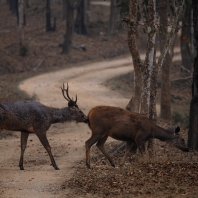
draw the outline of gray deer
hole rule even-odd
[[[51,151],[51,148],[47,139],[46,133],[49,128],[51,124],[57,123],[61,123],[69,121],[84,122],[88,119],[86,116],[79,108],[77,104],[77,94],[75,101],[69,97],[68,89],[69,90],[68,83],[66,90],[64,84],[61,88],[63,96],[68,102],[68,107],[60,108],[55,108],[46,106],[38,102],[25,100],[26,101],[18,101],[7,99],[0,99],[0,129],[3,129],[13,131],[21,131],[21,152],[19,164],[20,170],[24,170],[23,162],[24,158],[24,153],[26,148],[27,142],[28,137],[30,133],[35,133],[46,150],[50,158],[52,164],[55,169],[59,170],[58,166],[57,166]]]

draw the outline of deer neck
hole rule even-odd
[[[166,130],[156,125],[153,129],[152,132],[151,136],[154,138],[158,139],[162,141],[168,141],[176,139],[177,137],[174,132]]]
[[[59,123],[69,121],[71,120],[71,113],[69,108],[67,107],[65,108],[50,108],[51,122],[54,123]]]

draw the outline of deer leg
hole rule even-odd
[[[51,148],[47,139],[46,134],[41,132],[42,133],[36,133],[36,134],[38,137],[40,141],[46,150],[50,158],[52,164],[55,169],[55,170],[59,170],[58,166],[57,166],[51,151]]]
[[[23,164],[24,158],[24,153],[26,148],[28,136],[29,136],[29,133],[21,132],[21,152],[19,164],[20,170],[24,170]]]
[[[138,146],[138,148],[141,154],[141,160],[145,159],[144,158],[145,152],[145,143],[143,142],[144,143],[139,143]]]
[[[108,135],[105,136],[101,139],[98,141],[96,145],[105,156],[109,161],[111,165],[111,166],[115,167],[115,166],[111,158],[107,152],[106,151],[104,147],[104,143],[105,143],[108,137]]]
[[[128,154],[131,150],[133,145],[133,142],[129,141],[127,141],[126,144],[125,154],[120,165],[121,166],[123,166],[125,164],[126,158]]]
[[[137,137],[135,141],[136,141],[137,146],[142,156],[142,158],[145,153],[145,140],[140,136],[138,137]]]
[[[151,160],[154,155],[154,139],[150,138],[148,141],[147,148],[149,155],[149,160]]]
[[[86,165],[89,169],[90,167],[90,150],[91,146],[101,139],[103,135],[101,134],[99,134],[95,133],[98,134],[93,136],[92,134],[91,138],[90,138],[85,142],[86,156]]]

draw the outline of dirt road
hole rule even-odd
[[[86,124],[67,123],[65,124],[58,124],[52,125],[48,132],[48,139],[51,145],[56,162],[60,169],[59,171],[54,170],[52,166],[50,166],[50,160],[45,150],[35,135],[30,135],[28,142],[28,148],[26,149],[24,166],[26,171],[19,171],[18,162],[20,154],[20,133],[15,133],[17,137],[10,137],[0,141],[0,146],[1,150],[0,155],[0,198],[30,198],[37,197],[35,198],[67,197],[67,194],[62,195],[60,189],[62,182],[75,173],[73,168],[78,163],[84,163],[85,157],[84,143],[90,136],[90,130]],[[86,113],[94,106],[103,104],[104,105],[110,105],[119,106],[124,108],[129,100],[130,96],[124,96],[101,85],[109,78],[129,72],[133,69],[131,65],[131,57],[123,57],[125,58],[87,64],[80,67],[75,67],[34,77],[21,82],[19,88],[25,91],[31,96],[36,95],[37,99],[43,104],[55,107],[63,107],[68,105],[62,95],[60,88],[62,84],[68,82],[70,90],[70,95],[74,97],[78,94],[78,106]]]

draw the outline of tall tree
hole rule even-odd
[[[18,6],[19,20],[19,26],[18,24],[20,35],[20,45],[23,45],[24,43],[24,0],[18,0]]]
[[[155,55],[154,51],[155,25],[154,18],[155,20],[155,10],[154,8],[155,4],[155,0],[149,0],[144,2],[148,2],[148,6],[144,3],[140,5],[141,12],[145,19],[146,23],[144,25],[144,29],[147,31],[148,39],[146,57],[144,63],[142,63],[137,46],[137,42],[136,41],[138,33],[137,28],[137,18],[138,0],[130,0],[130,7],[129,18],[123,20],[128,23],[128,43],[129,47],[132,57],[134,66],[135,80],[134,85],[135,89],[134,95],[127,105],[127,109],[132,110],[138,112],[138,111],[148,115],[155,115],[155,113],[149,112],[148,113],[148,109],[154,109],[149,107],[150,105],[154,106],[152,102],[155,102],[155,97],[153,93],[156,93],[156,90],[151,90],[150,87],[154,80],[149,77],[152,76],[151,71],[157,75],[158,71],[161,67],[164,60],[166,54],[171,43],[173,35],[175,32],[178,18],[182,9],[184,0],[183,0],[178,8],[174,18],[172,27],[162,51],[155,68]],[[156,86],[152,86],[152,89],[156,89]],[[152,91],[152,96],[150,92],[148,91]],[[143,10],[141,7],[143,4]],[[155,71],[157,66],[157,72]],[[141,111],[139,111],[140,107],[141,107]],[[140,105],[140,100],[141,102],[141,106]]]
[[[111,33],[112,35],[115,29],[117,18],[117,11],[118,11],[117,7],[116,0],[111,0],[110,9],[110,17],[108,27],[108,34],[110,37]]]
[[[170,72],[172,65],[171,57],[170,56],[169,51],[167,51],[167,53],[162,64],[161,81],[161,96],[160,109],[161,117],[165,119],[170,123],[171,123],[172,116],[171,107],[171,102],[170,83]],[[169,12],[168,14],[169,4],[169,0],[159,1],[159,8],[160,25],[159,32],[160,50],[161,54],[162,52],[162,51],[166,42],[168,33],[168,18]]]
[[[52,27],[51,26],[51,11],[50,0],[46,0],[46,31],[51,31]]]
[[[18,0],[9,0],[10,10],[12,13],[18,15]]]
[[[196,0],[192,0],[193,16],[194,35],[194,46],[196,50],[196,55],[194,61],[193,81],[192,92],[192,97],[190,107],[190,118],[189,122],[188,141],[188,147],[194,150],[198,150],[198,1]]]
[[[121,20],[127,24],[127,29],[128,45],[132,58],[134,69],[134,95],[129,102],[126,107],[126,109],[137,112],[141,111],[140,110],[141,93],[142,83],[142,72],[141,74],[142,63],[141,61],[138,47],[137,42],[138,28],[137,30],[138,25],[137,22],[138,4],[138,0],[130,0],[129,3],[129,16],[127,17],[125,17]]]
[[[25,6],[26,8],[30,8],[30,5],[29,0],[25,0]]]
[[[64,54],[68,54],[70,51],[72,44],[73,35],[74,31],[74,12],[75,0],[65,0],[66,6],[66,33],[64,37],[64,40],[62,49],[62,53]]]
[[[66,5],[66,0],[62,0],[62,19],[65,20],[66,18],[66,8],[67,10]]]
[[[193,34],[191,26],[192,17],[191,16],[192,7],[191,2],[190,0],[185,0],[185,10],[184,14],[182,18],[182,24],[181,37],[180,41],[181,45],[181,51],[182,63],[183,67],[187,69],[189,71],[193,70],[192,69],[193,62],[191,46],[193,45],[191,38],[192,33]]]
[[[86,18],[86,0],[81,0],[78,2],[77,9],[77,13],[75,23],[75,32],[79,34],[86,35],[87,33],[87,29],[85,20]]]
[[[147,44],[147,48],[145,60],[142,68],[143,84],[141,98],[141,113],[146,115],[149,116],[150,95],[150,91],[151,75],[152,71],[153,73],[154,66],[153,62],[154,56],[155,47],[156,29],[156,1],[154,0],[150,0],[149,2],[148,0],[147,11],[144,7],[144,17],[146,21],[147,35],[148,39]],[[147,16],[146,14],[147,12]]]

